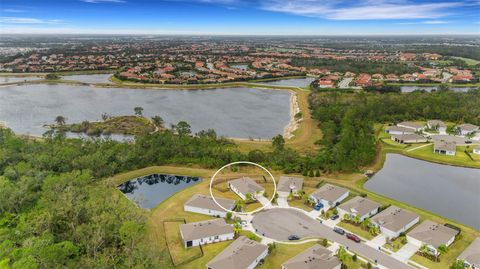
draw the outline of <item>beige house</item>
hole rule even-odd
[[[310,195],[310,199],[314,201],[315,203],[323,205],[325,210],[335,206],[348,197],[350,191],[342,187],[337,186],[327,183],[316,190]]]
[[[295,195],[295,196],[299,195],[299,193],[303,188],[303,182],[304,182],[303,178],[293,177],[282,176],[281,178],[280,176],[279,182],[277,188],[277,192],[279,196],[286,197],[291,194]]]
[[[376,214],[381,206],[381,204],[363,197],[357,196],[350,200],[338,206],[337,209],[340,217],[342,218],[346,215],[348,215],[352,218],[359,217],[360,221],[362,221],[366,218],[368,218]]]
[[[438,249],[441,245],[449,246],[453,243],[458,232],[457,230],[448,227],[434,222],[429,220],[426,220],[420,224],[413,229],[407,234],[407,238],[408,242],[413,244],[419,247],[425,245],[430,253],[431,254],[436,256],[439,254]]]
[[[425,143],[429,140],[428,139],[420,135],[413,133],[414,134],[410,134],[392,135],[391,138],[392,140],[398,143],[405,144],[421,143]]]
[[[380,231],[390,239],[398,237],[400,233],[405,232],[414,225],[419,222],[419,215],[404,209],[394,206],[390,206],[376,215],[371,218],[371,222],[380,229]]]
[[[235,205],[235,201],[230,199],[221,198],[217,197],[216,199],[217,203],[216,203],[211,196],[209,196],[198,194],[196,194],[184,204],[184,211],[197,213],[214,216],[225,217],[227,212],[223,209],[224,208],[232,211]],[[222,208],[217,204],[218,202],[223,208]]]
[[[480,268],[480,237],[478,237],[459,255],[460,256],[456,259],[464,261],[464,266],[467,268]]]
[[[180,224],[180,233],[182,238],[184,242],[185,247],[191,247],[206,244],[224,241],[229,240],[233,240],[234,236],[234,233],[232,225],[227,224],[223,218],[219,218],[217,219],[197,222],[184,224]]]
[[[241,236],[226,248],[206,265],[207,269],[252,269],[256,267],[261,260],[265,258],[268,254],[268,248],[267,246],[252,240],[251,240],[244,236]]]
[[[336,257],[335,257],[333,252],[319,245],[315,245],[290,259],[282,264],[282,269],[336,269],[340,269],[342,264],[340,260]]]
[[[243,199],[245,200],[247,198],[247,194],[250,194],[252,199],[256,199],[256,197],[263,195],[265,189],[249,177],[244,177],[240,178],[228,181],[228,185],[230,189]]]
[[[433,152],[437,154],[449,155],[450,156],[455,156],[456,152],[456,144],[455,142],[439,141],[435,141],[434,143],[434,147]]]

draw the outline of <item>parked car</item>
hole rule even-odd
[[[353,234],[349,233],[347,233],[346,236],[347,238],[358,243],[361,242],[361,239],[357,236]]]
[[[323,207],[323,204],[320,203],[316,205],[315,208],[316,211],[320,211]]]
[[[288,238],[288,240],[292,240],[291,241],[295,240],[299,240],[301,238],[299,236],[295,235],[290,235]]]
[[[339,218],[339,215],[333,215],[333,217],[332,215],[330,219],[334,221],[335,220]]]
[[[345,233],[345,231],[343,229],[336,227],[332,230],[335,230],[333,231],[339,234],[344,235]]]

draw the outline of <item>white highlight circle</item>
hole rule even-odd
[[[210,194],[214,202],[221,208],[227,212],[231,212],[233,214],[249,215],[253,214],[262,210],[269,204],[271,204],[275,196],[276,192],[276,182],[273,175],[271,174],[269,170],[259,164],[247,161],[236,161],[238,162],[233,162],[226,165],[217,170],[211,178],[210,182],[209,187]],[[268,173],[272,180],[274,185],[274,190],[271,199],[270,199],[268,204],[266,204],[261,207],[254,210],[250,212],[235,212],[231,210],[225,208],[217,202],[213,194],[212,189],[212,184],[214,179],[219,172],[225,168],[237,164],[248,164],[253,165],[259,167]]]

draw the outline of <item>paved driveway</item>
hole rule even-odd
[[[285,208],[289,207],[287,200],[287,198],[285,197],[278,197],[277,199],[277,203],[279,207]]]
[[[392,254],[392,257],[405,262],[409,260],[411,256],[413,256],[419,248],[411,243],[408,243],[405,245],[395,253]]]
[[[383,246],[386,242],[386,236],[382,234],[381,234],[366,242],[366,244],[372,247],[372,248],[379,249],[379,247]]]
[[[255,215],[252,221],[253,226],[257,233],[264,236],[280,241],[287,241],[289,235],[296,235],[301,238],[312,237],[325,238],[345,246],[350,250],[373,261],[377,260],[379,264],[391,269],[412,269],[412,267],[398,260],[393,258],[386,254],[363,243],[356,243],[339,234],[335,233],[332,229],[309,217],[299,210],[293,209],[275,208],[259,212]]]

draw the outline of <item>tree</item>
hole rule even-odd
[[[352,257],[352,259],[355,263],[357,260],[357,256],[355,253]]]
[[[177,132],[180,136],[190,135],[191,133],[191,127],[187,122],[183,121],[179,121],[175,127]]]
[[[151,118],[154,125],[159,128],[162,128],[164,124],[164,122],[163,118],[157,115]]]
[[[448,247],[444,244],[442,244],[438,247],[438,251],[443,254],[447,252],[448,251]]]
[[[48,80],[56,80],[60,79],[60,75],[59,77],[58,75],[53,73],[50,73],[48,74],[44,77]]]
[[[65,124],[66,122],[66,118],[60,115],[56,117],[55,120],[56,124],[61,126]]]
[[[145,110],[141,107],[135,107],[134,110],[135,115],[141,117],[143,113],[143,110]]]
[[[282,135],[278,135],[272,138],[272,147],[273,147],[275,151],[280,151],[284,150],[285,142],[285,141]]]
[[[230,220],[232,217],[232,212],[227,212],[226,215],[227,220]]]
[[[345,262],[348,256],[348,254],[343,246],[340,246],[337,251],[337,257],[340,261]]]
[[[245,193],[245,198],[247,199],[244,199],[248,201],[252,200],[252,196],[253,197],[251,193],[247,193],[246,195]]]

